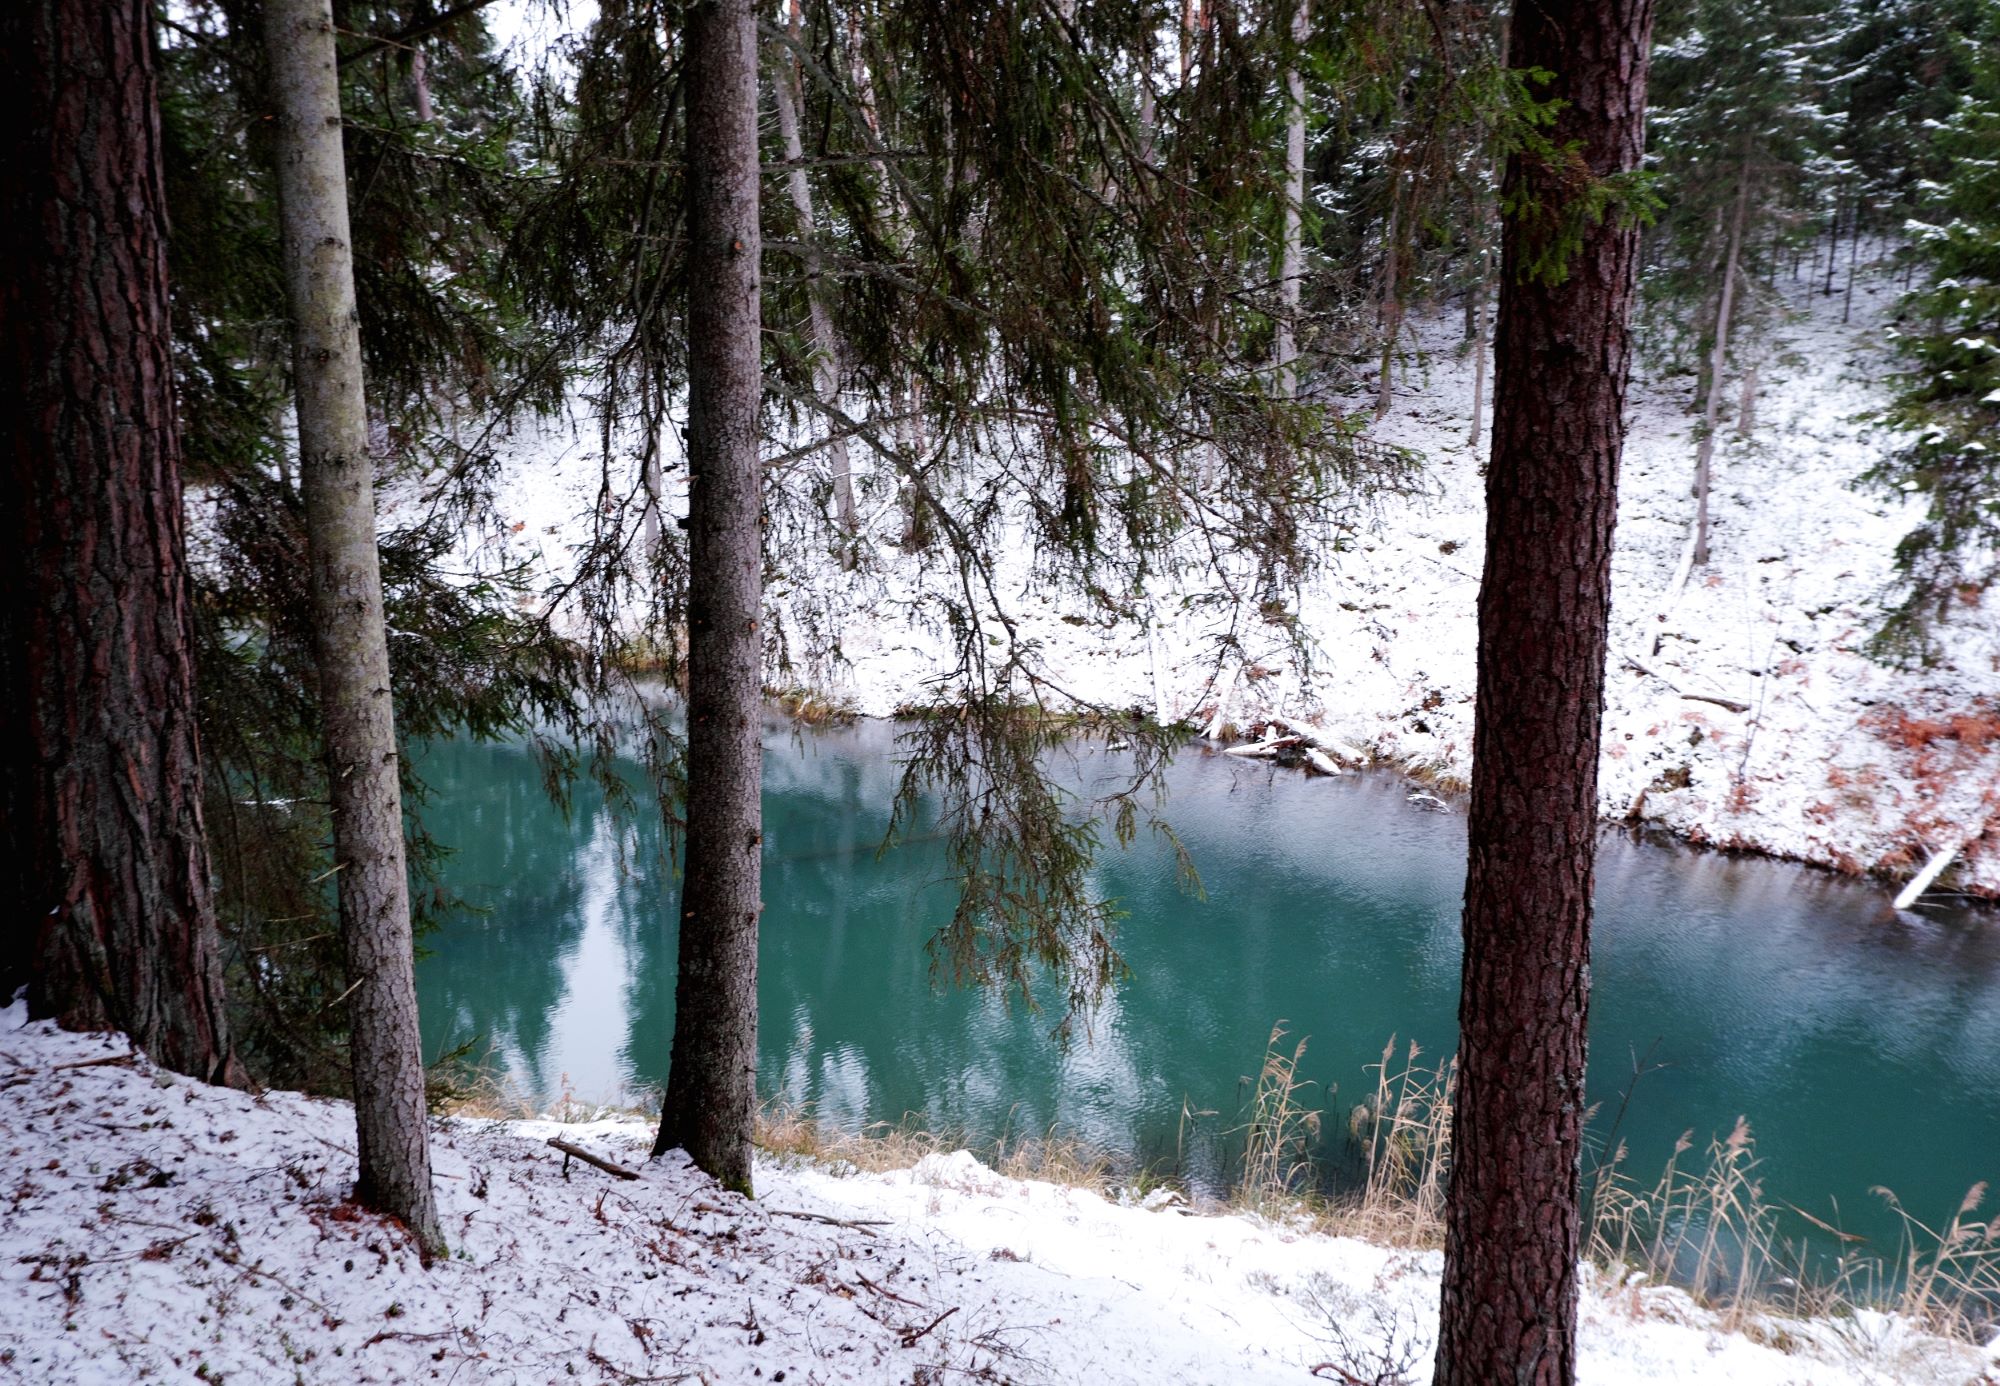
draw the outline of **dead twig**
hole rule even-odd
[[[921,1329],[904,1331],[901,1336],[902,1346],[906,1348],[913,1347],[915,1343],[930,1333],[943,1322],[958,1311],[959,1306],[951,1306]]]

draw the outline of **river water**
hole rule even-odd
[[[1235,1125],[1274,1022],[1309,1042],[1299,1073],[1328,1115],[1320,1154],[1334,1171],[1344,1163],[1345,1113],[1367,1093],[1389,1037],[1439,1058],[1454,1045],[1464,824],[1460,813],[1422,812],[1390,776],[1320,778],[1189,750],[1171,770],[1167,815],[1196,858],[1206,898],[1180,891],[1167,849],[1147,838],[1102,860],[1099,881],[1128,911],[1118,940],[1134,974],[1067,1052],[1047,1038],[1054,1016],[932,984],[923,944],[953,903],[937,844],[920,840],[878,856],[894,783],[893,728],[867,724],[821,733],[768,735],[759,1083],[845,1126],[904,1120],[981,1141],[1058,1131],[1135,1160],[1175,1164],[1201,1184],[1226,1181]],[[1882,890],[1787,865],[1605,835],[1599,864],[1590,1083],[1600,1137],[1631,1087],[1620,1129],[1635,1174],[1650,1180],[1685,1130],[1700,1147],[1746,1115],[1756,1138],[1765,1195],[1884,1242],[1895,1226],[1872,1188],[1884,1184],[1927,1221],[1947,1218],[1972,1183],[2000,1175],[2000,920],[1990,913],[1894,915]],[[656,824],[616,816],[585,786],[567,819],[548,803],[535,761],[519,747],[449,743],[428,750],[421,771],[435,790],[426,825],[455,850],[444,877],[480,910],[430,935],[418,976],[427,1054],[473,1039],[529,1094],[634,1101],[664,1081],[672,1026],[674,893]],[[1117,756],[1089,752],[1077,774],[1116,769]]]

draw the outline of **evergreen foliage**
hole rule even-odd
[[[341,1091],[346,1083],[338,999],[346,987],[335,925],[305,573],[304,520],[287,453],[290,384],[258,6],[251,0],[213,0],[158,15],[178,387],[187,439],[202,726],[225,947],[244,1056],[262,1081]],[[390,47],[341,68],[359,297],[381,480],[418,495],[380,539],[399,734],[406,747],[460,733],[493,738],[572,713],[573,656],[567,645],[517,609],[520,573],[458,571],[460,535],[492,523],[483,484],[493,456],[486,439],[513,411],[554,401],[538,338],[500,290],[495,257],[521,184],[515,152],[521,103],[475,15],[422,39],[438,119],[414,120],[408,48]],[[423,832],[420,812],[410,822],[414,909],[420,930],[455,908],[433,877],[444,847]],[[335,25],[344,33],[401,33],[428,5],[338,5]],[[406,799],[420,805],[425,789],[403,756]]]
[[[2000,353],[2000,6],[1987,3],[1977,23],[1955,37],[1958,59],[1970,79],[1955,107],[1933,130],[1933,152],[1942,176],[1923,185],[1925,219],[1910,224],[1913,242],[1931,266],[1930,282],[1907,301],[1899,343],[1908,366],[1885,422],[1918,434],[1915,441],[1869,474],[1872,483],[1920,496],[1927,504],[1925,519],[1902,540],[1897,557],[1904,588],[1876,645],[1891,658],[1919,658],[1927,653],[1929,624],[1947,618],[1960,597],[1974,602],[2000,575]]]

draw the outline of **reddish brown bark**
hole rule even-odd
[[[166,1067],[208,1079],[233,1073],[205,840],[176,422],[173,407],[157,96],[146,0],[17,0],[0,8],[0,69],[20,106],[0,189],[6,272],[0,275],[0,346],[12,390],[0,503],[13,526],[0,559],[0,640],[4,640],[6,773],[0,784],[0,903],[8,930],[0,958],[6,990],[27,984],[30,1013],[78,1029],[121,1028]]]
[[[1609,573],[1630,352],[1627,317],[1639,247],[1636,226],[1616,214],[1587,229],[1559,284],[1531,272],[1580,189],[1572,162],[1516,155],[1507,168],[1508,204],[1532,209],[1505,227],[1485,567],[1479,605],[1478,687],[1466,895],[1460,1049],[1436,1381],[1441,1386],[1573,1382],[1580,1237],[1579,1190],[1600,725],[1609,604]],[[1641,153],[1651,0],[1552,0],[1517,10],[1510,39],[1512,65],[1556,73],[1549,95],[1564,101],[1552,138],[1559,152],[1574,143],[1596,179],[1636,167]]]
[[[690,569],[687,825],[672,1058],[655,1155],[677,1146],[726,1187],[751,1192],[751,1139],[755,1110],[758,934],[761,905],[762,527],[758,425],[761,390],[760,256],[756,25],[750,0],[707,0],[688,10],[689,354]]]

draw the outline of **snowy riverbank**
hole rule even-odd
[[[1793,316],[1764,358],[1752,439],[1725,428],[1717,451],[1714,560],[1673,595],[1690,522],[1695,420],[1691,377],[1634,381],[1621,508],[1600,804],[1606,817],[1655,824],[1698,842],[1770,853],[1849,872],[1907,878],[1937,846],[1969,837],[1950,886],[2000,895],[2000,614],[1993,594],[1970,593],[1939,632],[1942,659],[1927,669],[1887,669],[1863,653],[1891,578],[1894,546],[1919,516],[1916,504],[1853,486],[1892,440],[1856,417],[1883,403],[1895,285],[1864,279],[1845,325],[1844,301],[1780,279]],[[1377,436],[1429,459],[1421,496],[1380,498],[1357,517],[1343,553],[1301,596],[1311,666],[1245,603],[1213,602],[1214,588],[1191,561],[1183,584],[1091,608],[1038,580],[1025,545],[999,555],[1002,599],[1058,684],[1090,699],[1208,721],[1226,696],[1226,721],[1247,731],[1268,713],[1306,719],[1385,764],[1459,784],[1471,769],[1476,589],[1484,546],[1481,445],[1468,445],[1473,365],[1459,355],[1455,315],[1431,319]],[[789,676],[866,715],[884,715],[919,697],[946,660],[940,595],[951,574],[924,571],[894,547],[895,506],[861,473],[872,559],[844,574],[823,555],[774,554],[782,575],[772,586],[776,638],[801,659]],[[496,492],[511,551],[559,578],[600,501],[601,472],[590,430],[517,439]],[[832,645],[838,656],[807,661],[802,651]],[[685,511],[684,491],[669,489],[668,510]]]
[[[21,1005],[0,1011],[0,1134],[15,1166],[0,1213],[0,1378],[55,1384],[140,1381],[545,1383],[554,1381],[755,1383],[1132,1382],[1235,1383],[1371,1380],[1391,1336],[1412,1384],[1428,1381],[1440,1257],[1290,1231],[1243,1216],[1192,1216],[1161,1196],[1125,1206],[1086,1191],[1003,1178],[960,1152],[879,1176],[760,1162],[756,1203],[723,1193],[678,1159],[641,1166],[650,1132],[634,1123],[440,1121],[433,1146],[450,1257],[425,1270],[401,1231],[345,1201],[354,1176],[352,1111],[344,1104],[276,1092],[253,1097],[157,1072],[119,1037],[70,1035],[25,1020]],[[1986,1350],[1919,1337],[1874,1314],[1829,1323],[1765,1322],[1760,1343],[1723,1328],[1675,1290],[1591,1286],[1584,1302],[1581,1379],[1591,1384],[1730,1381],[1736,1386],[1979,1383],[2000,1374],[2000,1339]],[[547,1147],[554,1133],[641,1172],[617,1181]]]

